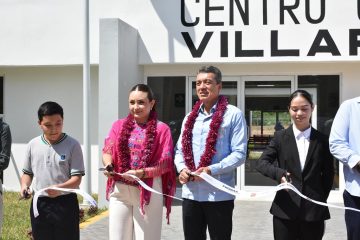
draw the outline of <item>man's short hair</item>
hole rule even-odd
[[[221,83],[222,79],[222,74],[221,72],[217,67],[213,66],[209,65],[211,66],[203,66],[198,70],[198,74],[201,73],[213,73],[215,75],[215,79],[217,84]]]
[[[58,103],[50,101],[44,103],[39,107],[38,112],[38,117],[39,121],[43,121],[42,120],[44,116],[49,116],[53,115],[58,114],[63,118],[63,109]]]

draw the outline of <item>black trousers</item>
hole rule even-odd
[[[277,240],[321,240],[323,236],[325,227],[324,221],[318,221],[310,222],[299,220],[288,220],[279,218],[274,215],[273,220],[274,239]]]
[[[185,240],[206,240],[206,229],[208,228],[211,240],[230,240],[232,231],[232,218],[234,206],[234,200],[227,201],[213,202],[201,202],[185,199],[182,204],[183,220],[183,225]]]
[[[347,231],[347,239],[350,240],[359,240],[360,238],[360,213],[355,211],[345,210],[345,220]],[[360,209],[360,197],[354,196],[353,196],[348,192],[345,190],[343,194],[344,204],[345,207],[349,207],[353,208]]]
[[[79,221],[79,206],[76,194],[72,193],[54,198],[44,197],[39,197],[37,205],[39,213],[39,216],[35,218],[33,212],[33,207],[31,202],[30,215],[31,219],[32,233],[35,240],[80,240]]]

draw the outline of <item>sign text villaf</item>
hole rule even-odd
[[[341,27],[341,31],[333,27],[340,18],[340,13],[335,14],[332,8],[331,14],[327,14],[327,3],[343,5],[344,1],[337,0],[332,1],[320,0],[251,0],[228,0],[224,1],[208,0],[181,0],[181,24],[192,31],[182,31],[181,34],[193,58],[201,58],[207,50],[215,51],[213,47],[209,49],[209,43],[213,43],[218,49],[218,53],[220,58],[235,57],[264,57],[267,53],[271,57],[311,57],[321,53],[330,56],[358,56],[360,45],[360,29],[354,27],[360,21],[360,0],[349,0],[356,11],[346,13],[355,15],[351,18],[356,20],[355,24]],[[247,48],[247,44],[244,37],[270,39],[260,47],[251,49]],[[291,42],[287,43],[287,47],[280,46],[281,38],[292,39]],[[302,42],[304,34],[312,39],[311,43]],[[299,36],[292,36],[294,29],[298,31]],[[253,13],[260,10],[261,14],[257,15]],[[346,47],[338,48],[346,42]],[[274,9],[279,10],[274,15]],[[253,2],[255,5],[251,9]],[[230,41],[233,45],[229,45]]]

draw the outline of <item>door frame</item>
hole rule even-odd
[[[251,76],[241,76],[240,79],[240,97],[241,101],[239,107],[240,105],[240,109],[245,110],[245,97],[246,95],[245,82],[254,81],[290,81],[291,85],[290,90],[290,92],[293,92],[296,88],[296,77],[293,75],[253,75]],[[239,168],[237,176],[240,183],[239,189],[244,190],[248,190],[253,191],[260,190],[266,188],[266,186],[246,186],[245,183],[245,164],[242,164]]]

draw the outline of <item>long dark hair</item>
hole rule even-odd
[[[306,99],[310,104],[313,109],[314,104],[313,103],[312,97],[309,92],[308,92],[304,90],[300,90],[300,89],[295,91],[290,95],[288,103],[288,108],[290,108],[292,100],[296,97],[300,96]]]

